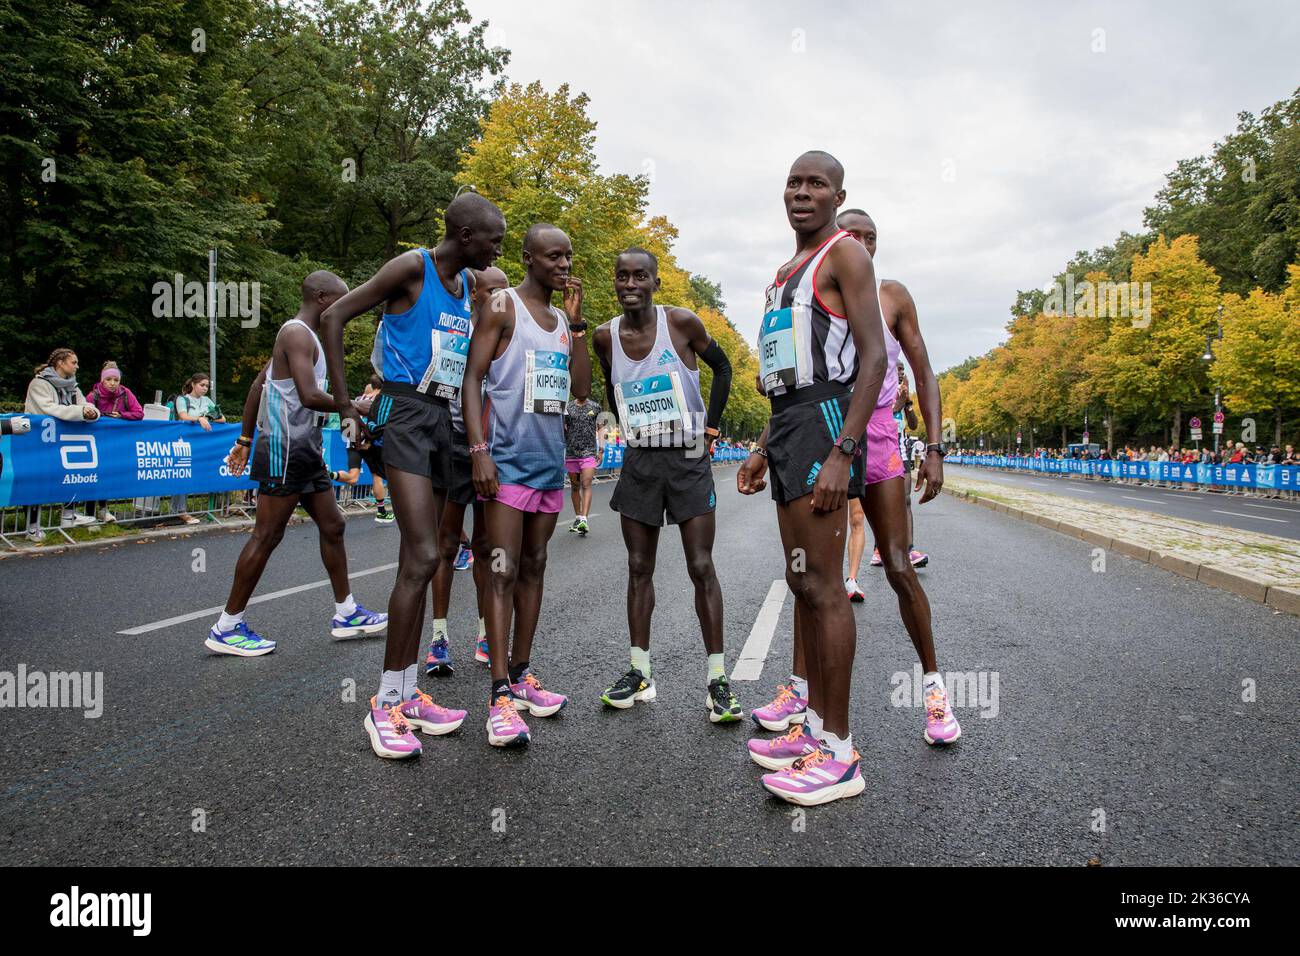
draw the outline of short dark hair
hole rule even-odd
[[[529,226],[525,234],[523,242],[523,249],[529,252],[531,247],[541,233],[547,230],[552,230],[563,231],[553,224],[544,222],[539,222]]]
[[[383,378],[377,373],[371,375],[367,383],[373,388],[377,390],[381,389],[383,382]]]
[[[806,151],[800,158],[804,156],[816,156],[826,160],[831,171],[835,187],[838,189],[842,188],[845,173],[843,165],[831,153],[818,149]]]
[[[842,210],[837,216],[837,221],[847,215],[858,215],[869,219],[873,218],[864,210],[859,208],[849,208],[851,209]]]
[[[619,252],[619,258],[625,255],[640,255],[646,257],[649,261],[651,265],[651,271],[656,277],[658,265],[657,257],[649,251],[641,247],[635,246],[630,246]]]
[[[475,229],[504,220],[504,215],[496,205],[476,192],[464,192],[454,198],[447,206],[444,215],[446,234],[450,236],[464,228]]]

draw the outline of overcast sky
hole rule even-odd
[[[587,92],[603,172],[652,173],[650,212],[667,216],[681,231],[675,254],[683,267],[721,282],[730,318],[751,340],[757,331],[766,284],[795,248],[781,202],[784,177],[793,159],[806,148],[828,149],[846,166],[847,205],[867,208],[880,228],[877,274],[905,282],[915,297],[934,367],[939,371],[1002,342],[1016,290],[1045,284],[1077,251],[1109,243],[1124,229],[1139,230],[1143,211],[1179,159],[1200,155],[1235,127],[1238,111],[1258,112],[1300,86],[1300,4],[1279,3],[1072,3],[1067,10],[1043,3],[906,3],[644,2],[466,0],[474,17],[492,22],[491,42],[511,49],[508,79]]]

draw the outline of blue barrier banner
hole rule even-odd
[[[233,491],[256,487],[248,477],[231,475],[223,461],[240,433],[239,424],[214,424],[208,432],[192,421],[123,421],[104,417],[92,422],[69,422],[46,416],[27,416],[33,425],[29,434],[0,436],[0,454],[5,462],[0,477],[0,507]],[[347,448],[338,429],[325,430],[325,459],[330,470],[347,469]],[[369,471],[363,464],[360,484],[369,484]]]
[[[1104,460],[1036,459],[1002,456],[972,456],[950,455],[947,460],[956,464],[1038,471],[1051,474],[1074,474],[1133,480],[1176,482],[1190,484],[1300,491],[1300,466],[1268,464],[1232,464],[1220,465],[1193,463]]]

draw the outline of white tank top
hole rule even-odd
[[[699,368],[692,369],[683,362],[673,346],[665,306],[656,306],[656,338],[648,354],[640,360],[631,359],[622,349],[620,337],[621,315],[611,321],[611,383],[614,389],[614,398],[630,447],[678,447],[692,443],[704,431],[706,412],[699,382]]]
[[[254,477],[260,480],[278,481],[310,476],[322,469],[322,427],[329,416],[305,407],[292,377],[272,378],[273,359],[268,364],[258,418],[259,448],[255,450]],[[325,391],[327,380],[325,356],[318,335],[305,323],[295,317],[283,324],[280,333],[291,324],[301,325],[311,334],[315,350],[313,375],[319,388]]]

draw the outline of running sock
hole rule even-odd
[[[383,670],[376,701],[379,706],[388,705],[396,706],[405,699],[403,695],[404,671],[398,671]]]
[[[218,630],[222,632],[228,632],[234,629],[244,619],[245,611],[241,611],[235,614],[231,614],[223,610],[217,623]]]
[[[813,736],[820,741],[823,737],[823,724],[822,719],[810,706],[806,711],[806,723]]]
[[[514,664],[509,668],[510,684],[518,684],[529,670],[529,661],[524,661]]]
[[[356,613],[357,604],[352,593],[349,593],[343,602],[335,602],[336,615],[341,618],[347,618]]]
[[[485,619],[482,617],[478,617],[478,638],[481,640],[486,637]]]
[[[851,733],[843,739],[828,731],[820,735],[822,742],[833,754],[836,760],[846,763],[852,760],[853,752],[852,737]]]
[[[932,688],[936,686],[946,694],[946,688],[942,676],[939,672],[935,671],[924,674],[923,679],[923,692],[928,693]]]
[[[806,701],[808,697],[808,683],[806,679],[792,674],[789,678],[790,685],[794,691],[798,696]]]
[[[490,695],[489,704],[492,705],[499,696],[513,697],[510,686],[510,681],[506,679],[493,680]]]
[[[707,660],[708,673],[707,682],[711,684],[717,679],[726,677],[725,662],[725,656],[722,652],[715,654],[709,654]]]
[[[633,646],[631,649],[631,664],[632,668],[640,671],[645,678],[649,679],[651,676],[651,665],[649,651]]]
[[[402,679],[401,692],[403,701],[412,699],[415,695],[417,688],[417,671],[418,661],[410,665],[401,671]]]
[[[448,631],[447,618],[439,619],[435,618],[433,621],[433,639],[435,642],[439,640],[448,638]]]

